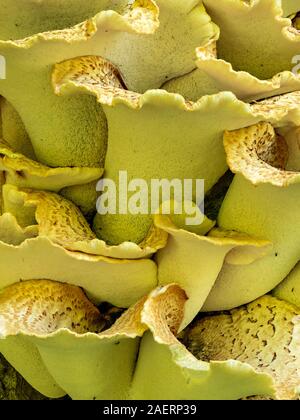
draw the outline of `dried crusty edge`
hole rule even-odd
[[[73,399],[116,398],[125,398],[130,381],[138,347],[138,338],[147,328],[140,323],[140,313],[144,298],[124,314],[111,329],[98,333],[103,327],[103,319],[100,313],[86,298],[80,288],[46,280],[36,280],[16,284],[4,290],[0,296],[0,349],[5,356],[35,388],[46,395],[55,397],[68,393]]]
[[[13,151],[7,143],[0,139],[0,170],[5,173],[6,182],[22,188],[30,188],[48,190],[57,192],[65,187],[84,184],[100,179],[104,170],[101,168],[51,168],[33,160],[19,153]]]
[[[13,358],[14,365],[19,367],[30,383],[42,390],[55,390],[57,396],[64,391],[74,399],[115,399],[136,398],[151,399],[154,394],[164,398],[172,397],[206,399],[207,395],[211,398],[239,398],[261,393],[273,396],[272,381],[268,375],[255,372],[249,365],[233,361],[205,363],[197,360],[175,337],[183,316],[183,310],[186,299],[185,292],[176,284],[157,289],[123,314],[109,330],[99,333],[85,333],[87,327],[97,331],[102,327],[101,316],[98,310],[88,302],[80,289],[43,280],[38,280],[17,284],[4,291],[0,298],[0,313],[1,351],[5,350],[5,354],[8,359]],[[139,339],[149,328],[150,330],[143,338],[139,348]],[[224,388],[224,380],[228,381],[228,386]],[[30,363],[24,367],[24,359]]]
[[[125,242],[117,246],[109,246],[103,240],[97,239],[81,212],[73,203],[62,197],[57,194],[43,191],[23,190],[17,190],[15,187],[6,185],[4,188],[4,196],[8,199],[19,203],[19,206],[29,207],[35,209],[35,217],[38,227],[39,236],[48,238],[54,243],[61,246],[70,251],[79,251],[87,254],[122,259],[139,259],[149,257],[157,251],[166,245],[168,236],[167,233],[153,226],[144,240],[140,245],[128,242]],[[15,214],[18,218],[18,207]]]
[[[258,371],[270,374],[274,379],[276,390],[276,398],[286,400],[299,399],[300,393],[300,309],[288,303],[269,296],[265,296],[247,306],[233,310],[228,314],[211,316],[195,322],[186,333],[184,342],[196,357],[202,360],[212,360],[221,361],[230,358],[249,363]]]
[[[81,90],[95,95],[100,103],[111,106],[119,103],[123,103],[132,108],[139,108],[142,106],[141,99],[144,95],[126,90],[119,72],[115,66],[104,58],[95,56],[86,56],[84,57],[78,57],[71,60],[67,60],[55,66],[52,76],[52,81],[55,93],[61,95],[77,90]]]
[[[241,174],[255,185],[266,183],[279,187],[286,187],[300,182],[300,173],[284,170],[288,159],[288,147],[283,137],[277,135],[271,124],[267,123],[261,123],[254,126],[232,132],[226,132],[224,136],[224,146],[226,151],[228,164],[232,172]]]
[[[288,146],[284,138],[277,134],[270,123],[263,122],[247,128],[224,133],[224,145],[227,156],[227,161],[232,172],[241,174],[255,185],[265,183],[280,187],[286,187],[293,184],[299,183],[300,179],[299,172],[286,171],[285,169],[289,156]],[[293,120],[297,122],[299,113],[300,91],[296,91],[285,95],[278,96],[255,103],[251,105],[252,111],[268,118],[272,122],[278,117],[286,112],[287,108],[294,115]],[[284,127],[284,121],[279,125]]]
[[[287,115],[287,111],[293,114],[291,123],[292,121],[298,126],[299,105],[300,97],[300,90],[280,95],[253,103],[251,106],[252,112],[256,113],[266,120],[273,124],[277,119],[277,124],[279,121],[279,127],[284,127],[286,122],[285,120],[280,120]]]
[[[275,75],[270,79],[262,80],[245,71],[236,71],[233,67],[231,63],[217,57],[217,42],[214,40],[210,40],[207,45],[200,47],[196,49],[196,59],[197,68],[193,72],[166,82],[162,87],[169,92],[179,93],[190,100],[196,100],[203,95],[212,94],[224,91],[230,91],[239,99],[249,102],[295,91],[300,89],[300,78],[295,74],[290,71],[284,71]]]

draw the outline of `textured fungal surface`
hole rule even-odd
[[[195,322],[185,335],[185,342],[190,351],[201,360],[209,360],[220,361],[228,359],[233,359],[248,363],[260,371],[268,372],[275,380],[277,395],[278,399],[298,399],[300,382],[299,371],[300,367],[299,352],[300,313],[299,308],[270,296],[266,296],[242,308],[233,310],[228,314],[211,316]]]
[[[89,302],[82,291],[77,287],[57,283],[44,280],[37,281],[29,281],[22,283],[18,283],[6,289],[1,293],[0,300],[1,314],[0,318],[1,328],[1,335],[15,335],[21,332],[24,334],[37,334],[44,335],[52,333],[59,329],[69,329],[79,334],[89,331],[101,331],[104,324],[103,318],[96,308]]]
[[[221,231],[217,229],[211,230],[212,225],[206,230],[210,230],[209,236],[205,236],[181,229],[177,226],[166,216],[156,216],[155,221],[156,226],[169,233],[169,238],[167,246],[158,252],[156,260],[158,265],[158,278],[160,284],[167,284],[175,281],[185,289],[189,298],[186,304],[185,313],[182,328],[189,324],[201,309],[215,283],[225,261],[229,263],[238,265],[249,264],[269,253],[272,248],[272,244],[266,240],[262,240],[257,238],[243,235],[235,232]]]
[[[300,389],[300,211],[300,0],[0,0],[0,399],[145,400],[297,400]]]
[[[260,123],[260,124],[224,134],[224,143],[228,163],[232,171],[236,174],[223,203],[218,216],[218,222],[220,227],[245,233],[256,236],[263,236],[273,242],[273,252],[261,259],[247,266],[239,267],[228,263],[224,265],[202,310],[209,311],[231,309],[251,301],[269,292],[281,283],[299,261],[298,234],[294,236],[299,222],[295,222],[298,216],[296,208],[299,195],[299,172],[285,169],[289,164],[289,155],[294,152],[289,146],[291,138],[287,142],[280,129],[276,131],[270,124]],[[285,95],[281,98],[274,98],[255,105],[264,108],[268,106],[274,110],[273,105],[280,101],[290,100],[297,93]],[[295,134],[292,140],[295,144],[296,139]]]

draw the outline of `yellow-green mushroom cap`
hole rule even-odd
[[[300,37],[291,20],[282,18],[282,6],[285,16],[294,9],[298,12],[299,5],[294,1],[281,4],[280,0],[252,0],[247,2],[238,0],[221,0],[216,3],[210,0],[205,0],[205,4],[214,21],[220,28],[220,36],[215,40],[211,40],[205,45],[200,46],[196,51],[196,59],[197,68],[192,72],[167,82],[163,87],[170,92],[178,92],[190,100],[195,100],[200,96],[206,94],[213,94],[223,91],[231,91],[240,99],[247,101],[262,99],[289,92],[299,89],[300,80],[297,71]],[[257,33],[261,33],[261,37],[257,38]]]
[[[183,320],[186,295],[178,285],[170,285],[155,290],[150,294],[144,305],[141,315],[142,322],[147,325],[150,331],[145,333],[142,339],[130,393],[130,398],[137,399],[206,400],[237,399],[252,395],[274,395],[274,391],[272,378],[267,374],[257,372],[248,364],[232,360],[221,362],[197,360],[176,337],[177,332]]]
[[[12,105],[6,100],[2,97],[0,97],[0,136],[13,150],[26,156],[32,159],[36,160],[31,141],[26,131],[26,129],[19,115]]]
[[[145,238],[139,245],[129,242],[125,242],[117,246],[111,246],[105,243],[103,240],[97,239],[95,234],[78,208],[70,201],[57,194],[43,191],[25,190],[19,190],[15,187],[10,185],[3,186],[4,207],[4,211],[9,212],[14,215],[23,227],[28,227],[37,225],[38,236],[48,238],[51,242],[71,251],[76,251],[92,255],[121,259],[130,259],[135,260],[150,257],[160,249],[165,247],[168,236],[166,232],[157,228],[153,225],[149,230]]]
[[[285,123],[300,123],[300,113],[293,97],[287,97],[285,106],[273,107],[272,112],[266,111],[263,106],[246,104],[240,101],[231,92],[223,92],[217,95],[205,96],[195,103],[187,101],[180,95],[169,93],[163,90],[151,90],[141,94],[124,89],[121,78],[115,66],[101,57],[89,56],[66,61],[57,65],[53,74],[54,91],[59,95],[66,94],[71,95],[77,92],[94,95],[106,113],[109,129],[109,142],[105,165],[105,177],[115,182],[117,197],[119,193],[120,171],[127,171],[127,183],[139,179],[148,190],[148,197],[142,196],[143,208],[138,214],[132,214],[126,209],[127,214],[119,210],[127,197],[128,204],[137,199],[135,194],[129,192],[121,204],[117,198],[115,214],[95,215],[94,228],[98,236],[115,245],[129,240],[138,244],[144,238],[152,222],[150,207],[150,196],[152,192],[153,180],[165,180],[169,181],[188,179],[204,179],[207,192],[227,170],[226,158],[221,140],[224,130],[245,127],[260,121],[270,120],[279,126]]]
[[[33,238],[38,236],[38,226],[34,225],[24,227],[20,226],[15,216],[8,212],[4,213],[0,216],[0,241],[15,246],[19,245],[28,239]]]
[[[117,10],[128,3],[127,0],[95,0],[91,2],[84,0],[38,0],[38,4],[36,0],[17,0],[13,1],[7,0],[0,0],[0,7],[1,11],[0,20],[0,39],[6,40],[17,39],[28,37],[33,34],[70,27],[93,16],[103,9]]]
[[[219,57],[232,64],[233,68],[237,71],[245,71],[262,80],[266,80],[281,72],[288,70],[292,70],[295,65],[292,59],[299,54],[300,38],[299,32],[293,27],[290,19],[283,18],[281,4],[276,0],[253,0],[249,1],[231,0],[220,0],[216,2],[213,0],[204,0],[204,4],[213,21],[220,27],[220,38],[218,42],[218,49]]]
[[[103,9],[99,9],[97,14],[74,26],[47,32],[38,33],[26,38],[15,40],[0,41],[0,54],[5,57],[7,78],[0,81],[0,94],[6,98],[16,110],[24,124],[33,146],[35,154],[39,161],[53,167],[63,166],[88,167],[101,166],[106,153],[107,127],[105,117],[92,98],[77,96],[73,98],[57,98],[54,94],[51,87],[51,73],[53,65],[61,60],[84,54],[96,53],[103,54],[107,51],[116,50],[108,47],[110,42],[127,42],[127,37],[133,34],[133,39],[130,38],[129,45],[142,34],[151,34],[158,28],[158,7],[150,0],[142,2],[137,0],[133,2],[120,2],[120,10],[106,10],[107,3],[103,3]],[[119,54],[120,59],[123,63],[124,54]]]
[[[281,0],[281,6],[283,10],[283,16],[288,17],[295,15],[296,13],[300,11],[300,7],[297,1],[293,0]]]
[[[102,315],[88,300],[80,288],[46,280],[38,280],[15,284],[4,290],[0,295],[0,350],[21,372],[32,385],[49,396],[50,377],[54,383],[53,388],[58,382],[62,389],[74,399],[90,399],[105,398],[118,399],[126,397],[138,348],[138,336],[142,335],[145,328],[140,322],[140,309],[144,299],[128,311],[108,330],[101,332],[104,324]],[[22,362],[23,358],[32,364],[24,366]],[[22,346],[25,341],[27,346]]]
[[[272,294],[276,297],[284,300],[300,308],[300,264],[298,263],[288,276],[273,290]]]
[[[250,235],[261,235],[273,243],[273,253],[247,266],[236,267],[230,264],[225,264],[203,308],[206,311],[230,309],[249,302],[269,292],[285,278],[297,263],[299,259],[300,246],[297,228],[299,224],[299,173],[285,170],[284,169],[288,156],[287,144],[282,136],[277,134],[269,123],[262,123],[255,126],[225,134],[224,141],[229,167],[237,174],[224,200],[219,216],[219,225],[223,228],[244,232]],[[271,111],[285,102],[284,97],[278,97],[254,106],[261,106]],[[295,99],[297,93],[291,94]]]
[[[182,320],[186,298],[185,292],[178,286],[174,284],[155,290],[123,314],[110,329],[97,333],[84,331],[90,327],[93,332],[102,328],[102,318],[97,309],[88,301],[80,289],[43,280],[38,280],[14,285],[3,291],[0,300],[1,315],[0,328],[1,336],[0,345],[7,358],[17,365],[18,361],[26,359],[31,364],[24,366],[18,363],[23,375],[37,388],[49,392],[52,377],[52,395],[54,394],[53,387],[57,387],[56,394],[66,392],[74,399],[125,399],[132,398],[154,399],[158,394],[162,398],[184,399],[191,397],[198,399],[231,399],[263,394],[273,396],[273,382],[270,375],[257,372],[249,365],[237,361],[213,362],[208,363],[199,361],[177,340],[175,336]],[[228,386],[224,388],[224,380],[229,381]]]
[[[77,251],[70,251],[61,246],[54,243],[48,238],[39,236],[36,230],[37,226],[32,226],[22,229],[11,215],[6,213],[0,217],[0,269],[1,273],[0,282],[0,288],[6,287],[22,280],[26,280],[44,278],[82,287],[93,302],[98,303],[105,301],[122,308],[128,307],[157,286],[157,265],[149,258],[136,260],[109,258],[97,255],[92,255]]]
[[[104,324],[101,314],[87,299],[81,289],[71,286],[42,280],[14,284],[0,293],[0,351],[23,376],[38,390],[45,395],[54,398],[62,397],[66,393],[59,387],[45,366],[38,350],[26,337],[37,331],[44,335],[52,332],[59,328],[69,328],[80,333],[85,332],[87,328],[93,330],[101,330]]]

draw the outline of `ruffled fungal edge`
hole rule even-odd
[[[159,284],[164,285],[168,284],[172,282],[177,282],[187,293],[189,299],[185,307],[185,315],[181,326],[181,330],[185,328],[195,317],[202,308],[212,289],[225,262],[232,265],[239,265],[250,264],[270,253],[272,249],[272,244],[268,241],[235,232],[230,232],[218,229],[211,229],[208,236],[203,236],[178,227],[173,223],[169,216],[163,215],[156,215],[154,221],[155,225],[169,234],[169,239],[166,247],[158,252],[156,256],[156,260],[158,268],[158,276]]]
[[[117,68],[111,63],[101,57],[95,56],[85,56],[65,61],[55,65],[52,75],[52,82],[54,90],[57,95],[70,95],[79,92],[95,96],[98,102],[104,106],[113,107],[119,104],[123,104],[132,109],[138,110],[149,104],[158,107],[172,107],[183,111],[194,112],[200,111],[215,104],[220,104],[230,102],[240,105],[241,110],[247,115],[257,121],[270,121],[274,124],[281,126],[286,123],[293,123],[300,126],[300,112],[298,108],[298,103],[300,95],[300,91],[289,93],[250,105],[238,100],[236,96],[230,92],[223,92],[212,95],[203,96],[196,102],[189,101],[185,100],[183,96],[158,89],[146,91],[143,95],[138,93],[126,90],[120,74]]]
[[[300,263],[298,263],[288,276],[274,289],[272,293],[274,297],[284,300],[300,308]]]
[[[155,2],[151,0],[134,0],[133,2],[129,2],[122,15],[112,10],[105,10],[100,12],[92,18],[67,29],[61,30],[49,31],[27,37],[21,40],[0,41],[0,48],[11,47],[19,49],[29,49],[34,45],[41,41],[50,42],[55,42],[60,41],[69,44],[87,40],[95,36],[99,29],[107,31],[111,30],[116,31],[124,31],[124,32],[149,35],[153,34],[159,26],[159,9]]]
[[[212,42],[206,46],[197,48],[196,53],[197,58],[196,62],[198,69],[205,72],[212,80],[220,90],[233,92],[238,98],[249,102],[274,96],[292,92],[300,89],[300,77],[289,71],[285,71],[275,75],[270,80],[261,80],[245,71],[235,71],[232,65],[224,60],[217,58],[216,46],[216,42]],[[201,81],[201,72],[199,76]]]
[[[1,338],[18,337],[24,337],[37,347],[43,356],[47,369],[53,362],[53,356],[58,357],[60,345],[69,350],[69,356],[72,360],[68,362],[72,367],[76,360],[76,354],[72,354],[76,346],[81,353],[85,348],[87,358],[89,349],[96,348],[103,343],[105,348],[110,344],[119,343],[123,340],[131,340],[142,336],[149,329],[154,337],[152,344],[145,342],[149,346],[155,345],[163,346],[167,351],[166,355],[177,373],[179,381],[178,386],[182,386],[182,377],[185,378],[183,388],[187,387],[185,381],[189,378],[198,391],[201,398],[201,391],[205,392],[208,385],[209,391],[221,385],[224,375],[241,380],[241,387],[237,390],[233,388],[238,384],[233,383],[228,396],[249,396],[249,390],[260,390],[273,396],[272,381],[269,375],[255,372],[249,365],[238,362],[229,361],[217,363],[213,362],[209,363],[198,361],[175,337],[182,320],[186,298],[185,292],[178,286],[173,284],[155,290],[122,315],[110,329],[97,334],[90,332],[86,332],[86,328],[101,329],[101,314],[85,297],[80,289],[44,280],[38,280],[16,284],[3,291],[0,297],[1,316],[0,321]],[[137,372],[134,370],[131,394],[134,390]],[[60,376],[52,365],[51,373],[55,379]],[[167,378],[160,380],[165,386],[169,386]],[[133,347],[128,346],[126,350],[135,352]],[[158,362],[164,365],[168,361],[163,359]],[[142,364],[137,370],[148,368]],[[66,381],[67,386],[72,391],[73,387]],[[109,353],[101,347],[107,358]],[[120,354],[114,357],[124,357],[120,349]],[[93,370],[88,369],[89,376]],[[129,390],[124,390],[124,396]],[[247,382],[245,391],[245,378]],[[98,390],[94,390],[96,396]],[[162,387],[160,382],[157,386]],[[183,394],[187,391],[182,389]]]
[[[173,222],[168,215],[154,215],[154,223],[156,227],[167,232],[169,235],[177,237],[179,239],[196,240],[200,242],[205,243],[219,247],[230,246],[234,248],[226,255],[226,263],[234,265],[240,265],[249,264],[262,257],[268,254],[272,248],[272,243],[267,240],[252,237],[246,234],[232,231],[228,231],[218,228],[213,228],[211,224],[207,230],[203,232],[203,236],[178,227]]]
[[[147,325],[151,333],[146,333],[142,340],[139,356],[130,394],[132,398],[146,398],[155,399],[159,396],[163,398],[188,399],[189,397],[195,399],[217,399],[224,397],[231,399],[240,398],[247,395],[257,389],[269,395],[274,396],[273,382],[270,375],[258,373],[248,364],[232,360],[221,362],[212,361],[209,363],[196,359],[176,337],[179,328],[182,322],[184,314],[183,308],[187,298],[184,291],[178,285],[169,285],[155,290],[150,294],[144,305],[141,316],[142,322]],[[225,391],[222,384],[225,378],[229,386]]]
[[[103,176],[104,168],[73,167],[65,168],[52,168],[44,165],[25,156],[20,153],[14,152],[7,143],[2,140],[0,142],[0,170],[4,172],[7,183],[15,185],[22,188],[26,188],[43,189],[57,192],[66,187],[85,184],[99,179]]]
[[[229,358],[249,363],[260,372],[266,372],[273,377],[276,389],[276,398],[286,400],[299,399],[300,373],[299,357],[300,341],[300,310],[292,305],[269,296],[265,296],[248,305],[220,315],[216,314],[196,321],[185,331],[184,342],[196,357],[202,360],[214,360],[221,361]]]
[[[29,223],[34,212],[40,237],[45,237],[54,243],[70,251],[78,251],[87,254],[119,259],[138,259],[150,257],[160,249],[166,246],[168,236],[167,233],[157,228],[153,224],[144,240],[139,245],[129,242],[125,242],[117,246],[110,246],[103,241],[97,238],[79,209],[70,201],[56,194],[44,191],[22,190],[18,190],[15,186],[7,185],[3,188],[4,202],[10,201],[19,203],[19,206],[25,210],[30,208]],[[18,217],[18,209],[16,209],[15,217]]]
[[[24,228],[19,225],[15,216],[10,213],[5,213],[0,216],[0,240],[1,242],[15,246],[19,245],[28,239],[34,238],[38,236],[38,226],[29,226]]]
[[[0,295],[0,349],[8,360],[12,362],[32,385],[47,396],[58,397],[67,393],[77,399],[81,396],[85,399],[92,399],[92,395],[103,398],[101,387],[104,381],[108,389],[115,364],[124,364],[124,379],[116,374],[116,381],[120,380],[121,384],[117,392],[118,397],[126,393],[125,389],[131,376],[131,370],[138,341],[135,340],[142,335],[146,327],[140,323],[140,313],[144,298],[123,314],[110,329],[105,330],[105,318],[99,311],[85,296],[81,288],[46,280],[35,280],[15,284],[4,290]],[[107,376],[107,364],[110,358],[113,362],[109,369],[111,373]],[[32,365],[23,366],[21,360],[25,360]],[[80,363],[80,375],[75,374]],[[126,349],[128,354],[121,356]]]
[[[250,14],[252,10],[259,9],[260,6],[264,7],[267,11],[267,15],[273,19],[274,27],[274,31],[276,34],[281,36],[283,41],[290,44],[293,47],[299,43],[300,46],[300,34],[298,30],[292,26],[292,22],[291,19],[283,17],[283,10],[278,1],[274,0],[272,3],[268,0],[252,0],[246,1],[234,0],[224,1],[217,5],[219,13],[223,12],[224,7],[231,7],[232,13],[237,12],[243,12],[247,14]],[[213,20],[220,26],[221,26],[216,16],[216,4],[211,0],[205,0],[204,3],[208,13],[211,15]],[[292,59],[297,53],[297,47],[291,54],[290,64],[292,69],[293,65]],[[281,54],[277,50],[275,54]],[[284,49],[288,49],[287,44]],[[268,33],[265,29],[264,33]],[[277,44],[274,48],[278,48]],[[220,27],[221,31],[222,33],[222,27]],[[253,15],[251,19],[254,19]]]
[[[66,95],[78,92],[94,95],[101,105],[111,106],[115,106],[119,104],[124,104],[130,108],[135,109],[140,109],[145,105],[150,103],[159,106],[172,106],[187,111],[196,111],[205,107],[210,99],[209,97],[201,98],[197,103],[193,103],[184,99],[181,95],[169,93],[163,90],[150,90],[142,94],[126,90],[120,74],[116,67],[111,63],[101,57],[93,56],[85,56],[65,61],[54,66],[52,77],[52,82],[56,95]],[[233,94],[227,92],[215,96],[215,100],[227,100],[237,100]]]
[[[283,137],[277,135],[271,124],[267,123],[261,123],[247,128],[224,133],[224,145],[227,157],[228,164],[232,172],[241,174],[254,185],[263,184],[269,184],[278,187],[287,187],[290,185],[300,183],[300,173],[284,170],[288,160],[288,147]]]

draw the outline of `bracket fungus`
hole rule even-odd
[[[135,312],[138,312],[139,305],[127,313],[112,329],[100,334],[103,327],[103,318],[97,309],[86,298],[80,288],[42,280],[16,284],[6,289],[1,293],[0,338],[1,351],[9,359],[12,352],[13,358],[12,363],[22,368],[22,373],[31,384],[43,392],[48,389],[46,395],[53,396],[52,391],[57,392],[57,382],[63,390],[62,395],[66,392],[74,398],[85,397],[91,399],[103,390],[112,398],[124,397],[123,392],[130,380],[138,344],[136,337],[143,332],[143,327],[135,322]],[[21,361],[23,357],[31,360],[31,366],[23,366]],[[28,313],[18,321],[23,312]],[[117,365],[118,377],[114,374]],[[44,378],[44,371],[48,373]]]
[[[96,107],[93,98],[78,96],[60,99],[54,96],[49,81],[52,65],[72,57],[93,54],[103,56],[117,64],[127,84],[135,90],[144,90],[153,86],[158,87],[167,79],[194,69],[193,52],[197,45],[204,43],[215,36],[216,29],[199,1],[190,0],[184,3],[177,1],[176,16],[167,14],[173,0],[160,0],[161,6],[160,19],[165,19],[159,32],[158,7],[152,0],[143,1],[137,0],[124,6],[124,1],[120,1],[120,12],[112,10],[103,10],[84,22],[69,28],[35,34],[20,40],[0,41],[0,54],[6,57],[8,78],[0,83],[0,93],[15,107],[22,119],[33,144],[34,150],[39,160],[51,166],[99,166],[104,159],[106,140],[106,125],[104,117],[100,109]],[[152,66],[153,55],[151,51],[155,53],[158,65]],[[128,60],[128,48],[130,49],[132,59]],[[157,35],[150,36],[158,29]],[[178,25],[178,15],[182,22]],[[170,57],[170,61],[166,63],[166,57]],[[173,51],[178,57],[171,56]],[[181,47],[177,48],[178,39]],[[171,31],[172,37],[168,35]]]
[[[39,5],[44,18],[40,28],[32,24],[31,32],[21,39],[14,36],[24,36],[30,27],[25,28],[26,24],[21,24],[20,33],[9,33],[14,25],[20,26],[16,21],[7,20],[8,32],[0,43],[0,55],[5,57],[7,78],[0,81],[0,94],[13,105],[25,126],[33,146],[34,152],[40,162],[53,167],[95,167],[103,165],[107,144],[107,126],[105,116],[93,98],[74,94],[72,98],[56,98],[49,82],[53,65],[63,60],[78,56],[93,54],[107,57],[118,65],[128,85],[138,90],[159,86],[168,79],[194,69],[193,50],[215,36],[217,30],[200,1],[190,0],[185,2],[177,1],[174,9],[174,0],[159,0],[160,10],[153,0],[142,1],[138,0],[132,1],[97,2],[92,6],[76,4],[77,13],[73,8],[65,14],[61,11],[68,9],[65,2],[57,0]],[[88,187],[83,185],[79,190],[70,189],[66,193],[78,203],[89,215],[94,204],[93,200],[87,207],[81,202],[90,198]],[[30,14],[35,5],[28,4],[25,9],[25,15]],[[11,7],[18,10],[15,5],[11,6],[4,4],[6,13],[10,14]],[[160,65],[153,66],[152,62],[154,55]],[[131,60],[128,60],[127,49],[131,50]],[[76,24],[65,29],[64,24]],[[54,16],[59,9],[59,18]],[[98,14],[91,15],[96,9]],[[39,28],[42,32],[34,32]],[[176,24],[181,19],[181,25]]]
[[[103,174],[103,169],[98,167],[93,168],[91,167],[74,167],[64,168],[60,167],[54,168],[48,167],[19,153],[13,151],[4,141],[0,141],[0,170],[4,172],[6,181],[6,183],[14,185],[23,188],[32,188],[53,191],[57,192],[66,187],[87,184],[93,181],[97,181]]]
[[[165,83],[164,88],[171,92],[178,92],[190,100],[196,100],[200,95],[217,93],[223,91],[231,91],[240,99],[247,101],[252,101],[298,90],[300,85],[299,76],[296,70],[299,56],[300,34],[298,30],[294,28],[292,20],[282,17],[282,6],[292,16],[291,10],[299,11],[300,7],[292,0],[293,5],[282,5],[276,0],[253,0],[249,1],[231,0],[221,0],[217,3],[210,0],[203,1],[216,24],[220,27],[220,37],[216,40],[211,40],[205,45],[196,49],[197,69],[190,73]],[[262,34],[258,39],[257,35],[258,31]],[[230,13],[226,12],[230,7]]]
[[[269,296],[265,296],[244,307],[235,309],[225,314],[209,316],[199,320],[190,326],[186,333],[183,340],[192,353],[201,360],[209,360],[222,361],[229,358],[248,363],[258,371],[270,374],[274,381],[276,399],[287,400],[299,399],[300,371],[300,360],[299,356],[300,346],[300,309],[288,303]]]
[[[300,0],[0,0],[0,352],[34,389],[47,398],[98,399],[186,400],[255,399],[299,400],[300,380],[300,244],[299,240],[300,170]]]
[[[0,348],[9,360],[12,354],[12,363],[19,367],[28,381],[51,395],[67,393],[74,399],[97,399],[109,396],[110,399],[133,398],[154,399],[158,396],[165,398],[185,399],[189,396],[199,399],[215,398],[241,398],[253,395],[265,395],[274,396],[274,379],[262,369],[254,369],[249,364],[231,360],[220,362],[198,361],[176,338],[177,332],[182,320],[186,296],[184,291],[177,285],[171,285],[154,290],[123,314],[110,329],[103,329],[104,317],[87,299],[79,288],[45,280],[39,280],[12,285],[0,294]],[[24,356],[31,364],[24,367],[19,360]],[[223,387],[225,378],[230,380],[227,387]]]
[[[187,294],[189,299],[185,307],[185,314],[181,328],[186,327],[198,313],[201,309],[217,279],[220,272],[225,261],[231,264],[238,265],[249,264],[265,255],[269,253],[273,246],[269,241],[253,238],[233,232],[228,232],[215,229],[211,230],[208,236],[202,236],[177,227],[168,216],[159,215],[155,217],[155,225],[169,234],[169,239],[166,247],[157,253],[156,259],[158,267],[158,279],[160,284],[164,285],[173,282],[180,284]]]
[[[282,299],[296,306],[300,307],[300,264],[298,263],[294,269],[290,272],[286,279],[281,283],[274,289],[273,294],[276,298]]]
[[[8,286],[18,281],[39,278],[58,280],[64,283],[70,283],[70,276],[72,272],[72,284],[82,287],[94,302],[106,301],[121,307],[127,307],[156,286],[157,282],[157,266],[151,259],[145,257],[156,251],[156,247],[163,246],[166,236],[152,230],[147,240],[140,247],[132,244],[123,244],[119,247],[111,248],[103,242],[96,239],[80,211],[71,203],[56,194],[36,191],[24,192],[6,184],[3,188],[4,196],[4,212],[0,217],[0,288]],[[104,255],[113,255],[110,259]]]
[[[231,63],[235,70],[248,72],[259,79],[271,79],[274,75],[284,71],[291,71],[294,66],[293,62],[293,58],[299,54],[300,38],[300,34],[291,24],[291,20],[282,17],[282,10],[281,3],[276,0],[252,0],[248,1],[234,0],[219,0],[217,3],[213,0],[204,0],[205,7],[215,23],[219,26],[221,35],[218,44],[218,50],[220,57]]]
[[[4,242],[0,242],[0,267],[1,271],[0,288],[5,287],[23,279],[42,278],[58,280],[65,283],[69,283],[72,276],[72,284],[82,287],[94,302],[106,301],[120,307],[128,307],[138,299],[157,285],[157,268],[154,262],[148,259],[134,260],[121,260],[69,251],[52,243],[49,239],[37,237],[28,239],[17,246],[13,246]]]
[[[227,170],[226,158],[221,140],[224,130],[232,130],[236,127],[246,127],[256,122],[268,120],[283,123],[300,123],[300,113],[295,102],[287,100],[286,106],[268,112],[260,105],[249,105],[239,101],[230,91],[200,98],[198,102],[192,103],[185,100],[182,96],[161,90],[150,90],[142,95],[123,88],[117,68],[101,57],[91,56],[78,58],[58,64],[53,74],[53,82],[56,93],[60,95],[73,95],[76,91],[96,96],[107,117],[109,132],[109,141],[105,164],[105,176],[114,182],[118,197],[120,192],[118,185],[120,170],[127,170],[127,182],[142,178],[145,186],[151,191],[151,180],[204,179],[207,192]],[[96,215],[94,226],[96,233],[104,239],[116,245],[125,241],[140,242],[145,236],[152,222],[149,212],[150,198],[146,207],[146,215],[142,212],[132,215],[120,211],[103,217]],[[126,201],[135,196],[128,191]],[[125,204],[117,202],[117,207]],[[150,166],[147,162],[154,162]]]
[[[277,134],[270,123],[262,123],[245,129],[225,133],[224,142],[228,163],[231,169],[236,175],[234,180],[226,196],[219,214],[219,225],[223,228],[244,232],[250,235],[262,235],[273,243],[273,253],[247,266],[236,267],[230,264],[225,264],[213,289],[203,309],[207,311],[229,309],[249,302],[269,292],[282,281],[299,261],[300,243],[297,229],[300,225],[298,208],[299,204],[299,173],[290,171],[284,169],[288,159],[288,147],[283,137]],[[276,97],[272,102],[277,103]]]
[[[109,246],[104,241],[97,239],[95,234],[78,208],[70,201],[57,194],[43,191],[31,190],[19,190],[10,185],[3,186],[4,206],[4,210],[15,216],[19,223],[29,227],[37,224],[38,236],[48,238],[51,242],[71,251],[77,251],[91,255],[97,255],[120,259],[131,259],[135,260],[150,257],[160,249],[165,247],[167,240],[167,233],[155,226],[151,227],[146,237],[139,245],[129,242],[125,242],[117,246]]]

